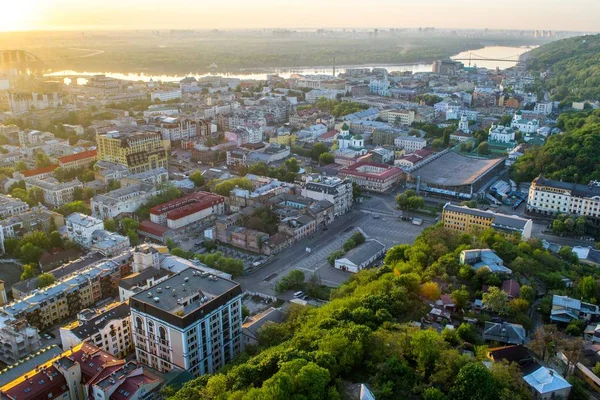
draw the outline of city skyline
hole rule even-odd
[[[577,31],[598,31],[595,16],[600,14],[600,3],[592,0],[580,0],[569,4],[556,0],[531,0],[525,3],[514,0],[508,0],[499,4],[486,4],[473,0],[462,0],[450,3],[439,0],[427,0],[416,3],[410,0],[378,0],[368,3],[355,0],[344,1],[333,0],[325,4],[312,0],[284,5],[274,0],[260,0],[252,2],[233,0],[226,5],[213,0],[207,0],[200,4],[187,0],[172,0],[167,8],[158,0],[104,0],[89,0],[84,3],[74,0],[24,0],[17,2],[4,4],[0,19],[0,31],[55,30],[193,29],[261,29],[284,28],[310,29],[321,28],[406,28],[429,27],[452,29],[499,29]],[[520,18],[494,18],[503,13],[508,16],[515,14]]]

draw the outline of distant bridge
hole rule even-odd
[[[0,70],[5,69],[15,69],[21,72],[25,71],[32,72],[41,72],[47,70],[48,68],[45,62],[35,55],[22,50],[0,50]]]
[[[474,53],[470,52],[468,58],[452,58],[452,60],[459,61],[468,61],[470,66],[472,62],[483,61],[507,62],[515,63],[515,64],[520,62],[520,53],[512,56],[501,58],[490,58],[481,56]]]

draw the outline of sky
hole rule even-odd
[[[25,30],[98,30],[121,29],[197,29],[294,28],[396,28],[430,27],[465,29],[476,28],[505,29],[599,31],[600,0],[503,0],[499,1],[481,0],[243,0],[11,0],[0,0],[0,31]]]

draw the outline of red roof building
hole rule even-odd
[[[69,399],[74,392],[80,399],[98,397],[98,392],[103,392],[103,399],[114,400],[124,400],[137,397],[136,392],[148,393],[155,389],[161,384],[162,380],[150,374],[135,362],[126,362],[88,343],[82,343],[37,367],[0,387],[0,397],[12,400],[35,400],[60,398],[64,395]]]
[[[404,173],[400,168],[384,164],[367,161],[362,161],[344,168],[339,171],[339,177],[343,179],[347,178],[358,185],[365,190],[382,193],[387,191],[400,182],[404,177]]]
[[[54,164],[49,166],[25,171],[22,172],[22,175],[26,178],[34,178],[43,179],[48,177],[51,176],[54,170],[60,166],[58,164]]]
[[[218,215],[223,214],[225,210],[225,197],[207,192],[196,192],[184,197],[167,202],[156,206],[150,209],[150,213],[151,221],[156,224],[162,225],[175,230],[206,218]]]
[[[90,165],[96,160],[97,153],[96,149],[82,152],[65,156],[58,158],[59,166],[65,169],[70,169],[81,168],[86,167]]]

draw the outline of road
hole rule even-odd
[[[291,270],[296,269],[304,271],[307,279],[314,273],[319,277],[322,283],[332,287],[336,287],[349,278],[351,274],[333,268],[326,261],[328,255],[341,248],[344,242],[357,230],[362,231],[368,239],[376,239],[380,241],[387,247],[391,247],[397,244],[406,243],[412,244],[415,239],[428,224],[427,222],[421,226],[416,226],[392,216],[392,210],[380,204],[378,200],[369,200],[361,204],[360,208],[351,211],[330,224],[327,231],[318,230],[312,237],[306,238],[284,250],[268,263],[255,272],[238,279],[243,289],[260,292],[271,295],[275,294],[273,289],[277,281]],[[286,296],[291,298],[291,292]],[[309,248],[310,252],[305,251]]]

